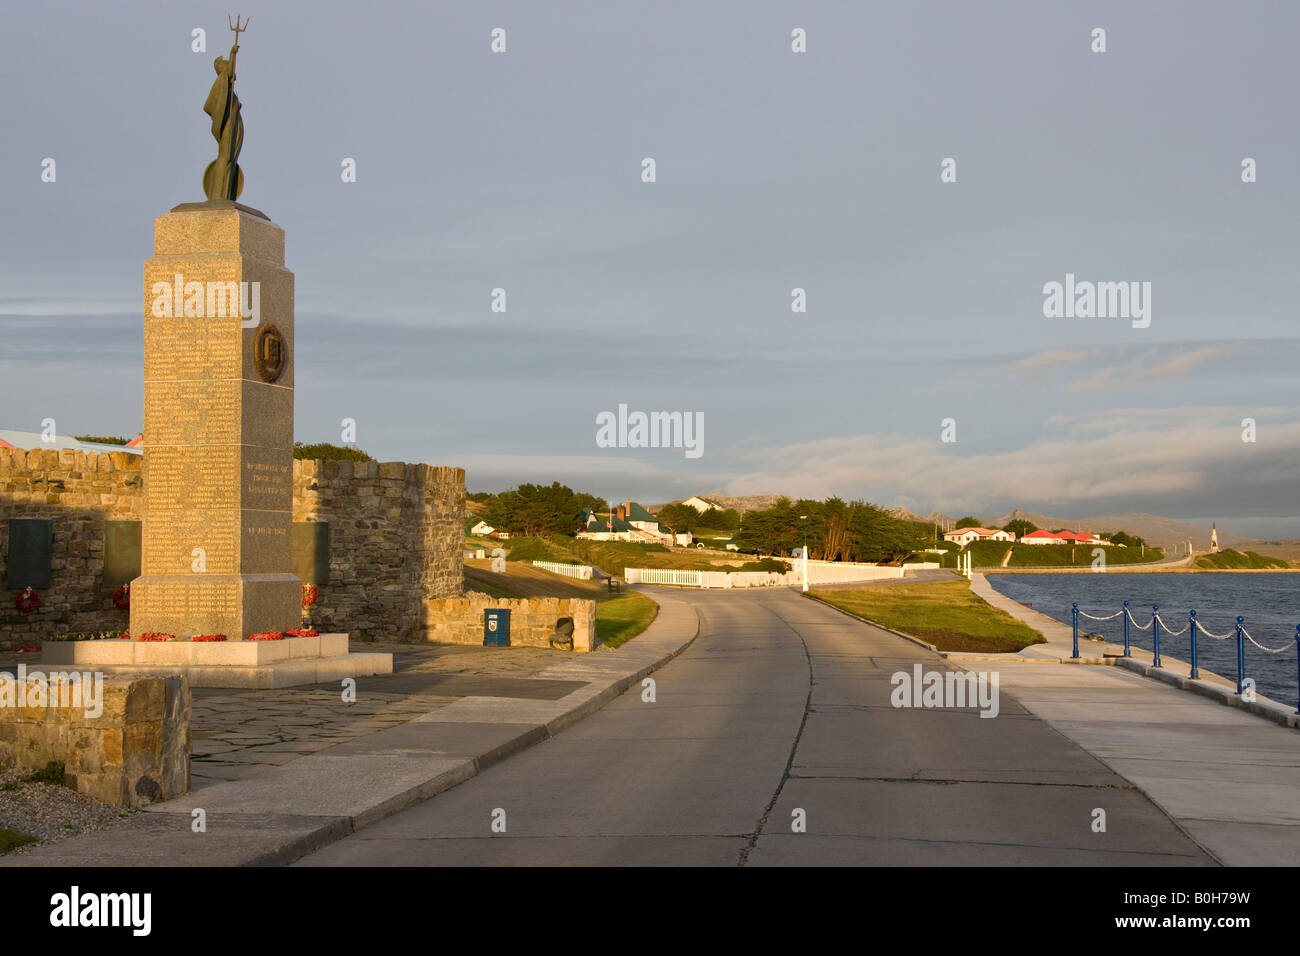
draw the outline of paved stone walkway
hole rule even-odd
[[[365,644],[366,651],[394,653],[394,674],[361,679],[358,684],[355,703],[344,703],[342,687],[332,685],[276,690],[245,691],[201,688],[194,691],[191,730],[191,791],[198,791],[214,784],[246,779],[309,754],[411,721],[470,695],[551,699],[570,682],[536,681],[532,675],[556,662],[559,652],[538,648],[493,648],[443,645]],[[39,655],[27,655],[30,667]]]

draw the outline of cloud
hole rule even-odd
[[[1084,393],[1117,387],[1129,384],[1180,378],[1206,362],[1232,354],[1240,350],[1240,344],[1222,344],[1179,350],[1160,358],[1162,349],[1146,349],[1142,354],[1123,364],[1108,364],[1071,383],[1067,390],[1076,393]]]
[[[902,503],[921,511],[934,507],[953,512],[990,512],[1017,506],[1031,509],[1095,507],[1110,509],[1229,514],[1295,513],[1294,494],[1286,488],[1282,477],[1300,470],[1300,423],[1293,409],[1258,409],[1259,441],[1253,444],[1241,442],[1241,416],[1236,410],[1188,407],[1162,410],[1113,410],[1100,415],[1056,420],[1059,432],[1012,450],[963,455],[961,445],[894,435],[840,436],[781,446],[743,449],[742,458],[758,463],[754,470],[724,484],[727,495],[780,491],[793,497],[862,496],[883,504]]]

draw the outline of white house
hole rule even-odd
[[[485,536],[492,534],[495,529],[484,521],[481,520],[470,529],[470,533],[474,535]]]
[[[991,541],[1014,542],[1016,538],[1012,533],[998,529],[987,529],[980,527],[972,527],[955,530],[944,534],[944,540],[960,544],[963,548],[973,541]]]

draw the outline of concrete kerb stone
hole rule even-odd
[[[610,675],[604,659],[593,669],[598,680],[568,695],[574,701],[514,701],[519,705],[558,704],[565,708],[544,722],[536,723],[481,753],[448,766],[445,761],[437,774],[347,815],[312,814],[303,806],[296,817],[319,820],[319,825],[278,844],[271,833],[257,851],[232,860],[222,860],[219,865],[282,866],[458,785],[513,754],[553,736],[596,711],[688,648],[699,636],[700,620],[693,608],[687,608],[693,623],[685,621],[686,613],[666,614],[662,609],[648,630],[621,650],[628,650],[630,670]],[[51,865],[103,864],[103,849],[98,846],[96,836],[110,842],[121,838],[112,830],[89,834],[36,850],[29,854],[0,858],[0,866],[41,865],[46,855]],[[203,804],[206,791],[148,807],[147,813],[181,815],[187,820],[192,806]],[[276,774],[292,769],[294,762],[241,782],[222,785],[234,792],[243,785],[264,787],[273,782]],[[189,824],[177,828],[176,839],[187,844],[178,850],[174,860],[193,866],[193,846],[189,842]],[[305,761],[325,759],[343,760],[347,757],[328,758],[328,751],[298,759]],[[654,634],[656,623],[664,633],[676,624],[682,628],[677,634]],[[448,706],[416,720],[427,720],[452,709]],[[375,735],[368,735],[345,745],[354,747]],[[368,787],[368,781],[357,780],[357,787]],[[79,856],[78,843],[87,848]]]
[[[1253,701],[1247,701],[1236,695],[1234,684],[1217,675],[1202,669],[1204,675],[1224,681],[1223,685],[1203,678],[1196,680],[1174,672],[1165,666],[1157,667],[1136,658],[1115,658],[1115,665],[1161,682],[1200,695],[1229,707],[1241,709],[1290,729],[1300,729],[1300,717],[1284,704],[1265,697],[1258,697]],[[1170,658],[1164,658],[1172,663],[1182,663]]]

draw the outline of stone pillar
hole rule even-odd
[[[143,523],[141,576],[131,586],[130,633],[165,632],[183,638],[199,634],[224,634],[233,642],[259,631],[289,629],[300,622],[301,581],[292,574],[291,540],[294,355],[293,274],[284,268],[284,232],[262,214],[224,199],[179,206],[155,220],[155,255],[144,263]]]

